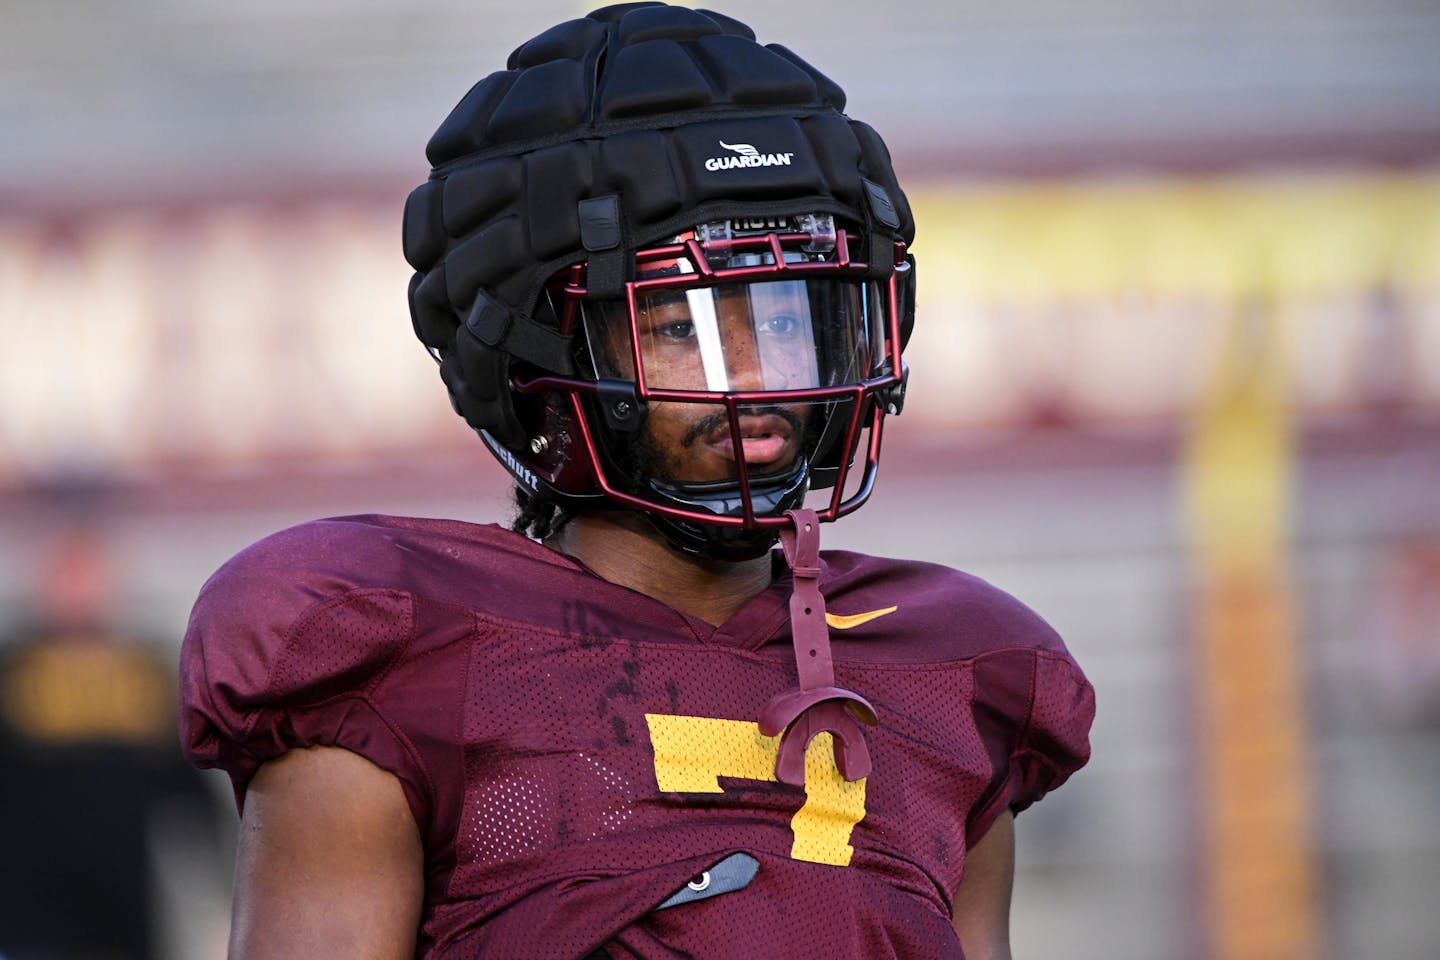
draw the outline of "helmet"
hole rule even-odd
[[[679,549],[727,560],[758,556],[773,544],[790,511],[812,499],[821,520],[833,520],[863,504],[874,483],[883,418],[902,406],[906,372],[900,355],[913,323],[913,221],[881,138],[867,126],[845,116],[842,90],[787,49],[757,44],[749,27],[721,14],[649,2],[605,8],[552,28],[515,50],[504,70],[477,83],[440,126],[426,149],[433,172],[406,200],[404,234],[414,331],[437,361],[454,406],[528,495],[568,508],[621,507],[644,512]]]

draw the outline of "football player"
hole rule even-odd
[[[414,330],[435,359],[454,406],[516,482],[521,510],[513,530],[445,520],[360,516],[312,522],[262,540],[226,564],[200,592],[182,653],[184,739],[193,761],[229,771],[243,812],[231,948],[236,958],[1007,957],[1014,817],[1087,760],[1093,692],[1055,633],[1023,604],[978,579],[939,566],[818,550],[819,527],[860,507],[873,487],[884,419],[902,407],[915,275],[912,216],[879,135],[844,114],[841,88],[783,46],[758,44],[749,27],[719,13],[638,2],[600,10],[536,36],[462,99],[428,143],[431,177],[408,197],[403,225]]]

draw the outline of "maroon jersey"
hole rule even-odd
[[[827,733],[811,743],[803,788],[779,783],[774,772],[777,738],[762,736],[756,720],[767,701],[796,684],[788,616],[790,577],[778,555],[776,583],[717,628],[592,574],[575,561],[495,526],[371,516],[312,522],[264,539],[223,566],[199,595],[182,651],[181,732],[192,761],[228,770],[240,800],[257,767],[293,747],[325,744],[353,750],[400,778],[425,844],[426,894],[419,953],[422,957],[581,958],[601,948],[611,957],[962,957],[949,914],[967,851],[1002,810],[1028,806],[1086,762],[1093,692],[1054,632],[1028,608],[982,581],[940,566],[826,551],[822,567],[837,682],[875,705],[880,725],[864,728],[874,769],[853,784],[836,773]]]

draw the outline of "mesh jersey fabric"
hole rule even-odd
[[[875,704],[880,725],[866,730],[874,770],[855,785],[838,777],[824,735],[810,746],[803,790],[774,780],[774,740],[762,736],[755,721],[767,700],[795,683],[787,610],[790,579],[777,552],[775,584],[717,628],[592,574],[573,560],[500,528],[447,521],[368,516],[316,521],[271,536],[239,554],[212,577],[198,597],[181,653],[181,739],[193,763],[227,769],[242,805],[245,786],[261,764],[297,746],[336,745],[361,754],[400,778],[425,844],[426,893],[419,957],[581,958],[602,947],[610,957],[961,957],[948,914],[967,851],[1003,809],[1021,810],[1060,784],[1088,759],[1094,692],[1054,631],[1017,600],[978,579],[940,566],[826,551],[821,583],[831,615],[836,681]],[[656,906],[734,852],[759,862],[753,879],[740,889],[656,911]]]

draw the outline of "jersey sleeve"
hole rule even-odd
[[[985,834],[996,817],[1006,808],[1019,813],[1059,786],[1090,759],[1089,733],[1095,714],[1094,690],[1075,662],[1056,639],[1040,648],[1002,650],[978,658],[975,668],[975,719],[993,769],[987,790],[968,816],[967,834],[972,844]]]
[[[419,823],[423,823],[428,790],[419,757],[396,726],[381,712],[379,691],[414,634],[413,602],[404,591],[362,588],[313,560],[317,546],[300,527],[257,543],[227,563],[204,586],[197,599],[181,649],[179,715],[182,748],[196,766],[223,768],[232,778],[238,805],[260,765],[292,749],[320,745],[347,748],[399,777]],[[335,551],[321,544],[320,556],[334,555]]]

